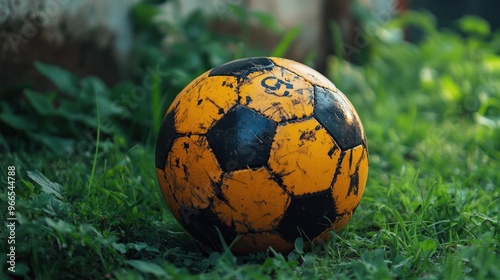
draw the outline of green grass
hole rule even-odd
[[[292,253],[284,255],[271,251],[251,256],[234,256],[229,252],[213,252],[197,243],[173,219],[161,197],[154,172],[154,147],[117,136],[97,143],[99,132],[90,141],[94,148],[61,157],[49,150],[31,152],[20,150],[2,155],[0,167],[4,175],[9,165],[16,165],[16,211],[19,224],[16,230],[16,274],[26,278],[49,279],[59,278],[178,279],[407,279],[500,279],[500,132],[500,99],[499,70],[493,66],[500,59],[494,50],[495,41],[472,36],[466,39],[456,35],[431,31],[428,39],[417,46],[400,41],[386,41],[374,35],[370,44],[371,60],[361,68],[331,58],[330,77],[349,97],[357,109],[366,130],[370,156],[370,172],[365,194],[353,218],[345,229],[332,237],[324,247],[305,250],[299,240]],[[0,231],[1,251],[7,252],[7,231]],[[2,220],[6,221],[7,196],[1,194]],[[6,254],[1,254],[2,274],[6,273]]]

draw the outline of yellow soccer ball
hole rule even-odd
[[[156,172],[162,194],[175,218],[195,238],[217,250],[223,248],[219,232],[228,245],[239,235],[231,250],[239,255],[263,251],[271,247],[279,252],[290,252],[297,237],[307,242],[326,239],[330,230],[338,231],[346,225],[359,203],[366,184],[368,172],[368,155],[366,137],[359,117],[349,100],[333,83],[316,71],[302,64],[282,58],[255,57],[236,60],[214,68],[195,79],[179,93],[164,116],[156,144]]]

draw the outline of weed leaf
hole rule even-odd
[[[160,266],[156,264],[139,260],[128,260],[127,263],[128,264],[138,270],[144,273],[152,274],[158,277],[166,276],[166,273],[164,269]]]
[[[488,22],[485,20],[479,17],[475,16],[465,16],[458,20],[458,25],[461,30],[466,33],[479,35],[480,36],[486,36],[490,34],[491,32],[491,28]]]
[[[129,243],[125,244],[121,243],[113,243],[112,245],[114,249],[123,254],[127,253],[130,249],[137,250],[135,251],[139,252],[143,250],[146,251],[159,253],[159,252],[158,248],[150,246],[146,243],[142,242],[138,242],[136,243]]]
[[[2,113],[0,113],[0,121],[9,126],[15,129],[22,131],[30,130],[34,128],[35,127],[34,123],[29,121],[25,118],[18,116],[17,116],[13,113],[11,108],[6,104],[4,104],[6,103],[2,104]]]
[[[66,204],[59,200],[54,198],[50,198],[48,202],[45,209],[43,210],[47,213],[52,216],[61,216],[64,212],[66,209]]]
[[[73,152],[75,148],[75,140],[52,136],[40,133],[26,132],[31,139],[35,139],[42,143],[51,150],[54,154],[62,156],[62,155]]]
[[[37,92],[29,89],[25,89],[24,94],[29,102],[38,113],[45,116],[45,115],[49,115],[54,113],[55,109],[53,105],[51,103],[49,99],[48,95],[44,95]]]
[[[47,64],[38,61],[34,63],[36,68],[39,72],[50,80],[62,91],[69,94],[74,95],[78,92],[77,77],[73,74],[69,72],[58,66]]]
[[[72,225],[62,220],[58,220],[56,221],[50,218],[45,218],[45,221],[48,227],[53,229],[54,230],[58,233],[62,234],[66,234],[70,233],[74,230]]]
[[[60,184],[52,182],[47,178],[40,172],[37,170],[33,171],[28,171],[27,173],[28,177],[40,185],[42,192],[49,194],[53,194],[56,198],[61,199],[62,199],[63,188]]]
[[[304,251],[304,240],[300,237],[296,239],[294,243],[294,247],[297,253],[302,254]]]

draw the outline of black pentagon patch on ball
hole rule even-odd
[[[165,115],[162,122],[157,139],[155,157],[155,164],[156,168],[163,170],[165,167],[166,160],[172,144],[174,140],[178,135],[175,130],[175,109]]]
[[[222,169],[227,172],[242,169],[260,167],[265,165],[269,159],[270,151],[277,124],[264,116],[246,107],[238,105],[226,113],[207,133],[207,137],[209,145],[213,151]]]
[[[263,57],[255,57],[253,58],[245,58],[236,60],[226,63],[214,68],[210,71],[209,76],[234,76],[238,79],[245,78],[249,74],[256,71],[262,71],[274,67],[274,63],[270,59]]]
[[[225,224],[209,209],[198,209],[182,206],[179,209],[182,225],[190,234],[203,243],[208,245],[216,250],[222,250],[223,248],[220,236],[221,234],[225,243],[229,244],[236,238],[237,234],[235,230]],[[219,236],[218,230],[220,232]]]
[[[342,150],[353,148],[363,143],[363,133],[358,119],[351,108],[341,96],[337,95],[329,90],[321,87],[315,86],[315,106],[313,115],[318,121],[331,135]]]
[[[293,242],[299,237],[309,238],[311,239],[316,237],[329,228],[336,218],[336,210],[330,189],[320,192],[292,197],[291,202],[277,228],[277,232],[286,240],[289,242]]]

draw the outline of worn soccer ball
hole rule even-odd
[[[327,239],[330,231],[338,231],[346,225],[356,209],[364,191],[368,173],[368,156],[366,139],[360,119],[347,97],[326,78],[307,66],[287,59],[258,57],[235,60],[214,68],[198,77],[180,92],[164,116],[156,143],[156,172],[162,194],[175,218],[196,239],[218,251],[224,246],[221,237],[227,245],[233,243],[231,250],[239,255],[263,251],[270,247],[279,252],[286,253],[293,249],[295,240],[300,237],[307,243]]]

